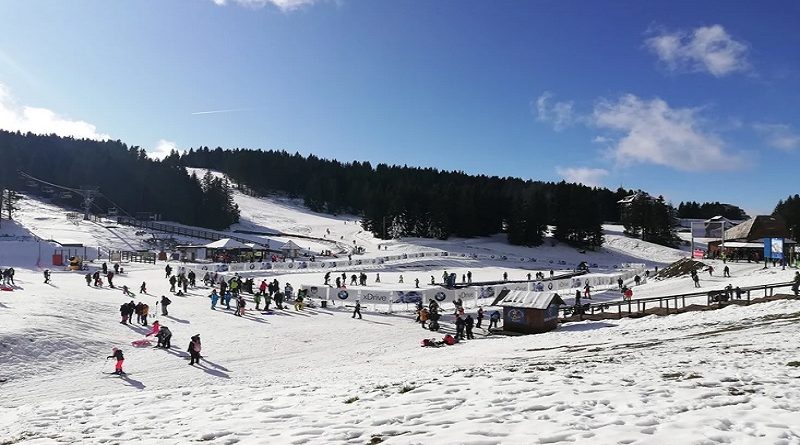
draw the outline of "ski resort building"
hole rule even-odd
[[[545,292],[510,291],[498,304],[503,307],[504,330],[524,334],[543,333],[554,329],[558,326],[559,306],[566,304],[557,293]]]

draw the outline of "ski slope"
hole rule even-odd
[[[420,339],[443,336],[421,329],[410,313],[378,314],[365,307],[363,320],[352,319],[349,306],[281,311],[269,315],[254,311],[241,318],[220,306],[211,311],[207,287],[191,288],[186,296],[171,295],[161,262],[157,265],[125,264],[126,273],[115,278],[116,289],[87,287],[82,273],[54,270],[52,284],[44,284],[36,262],[48,257],[55,245],[37,239],[73,238],[105,248],[145,242],[133,229],[90,223],[74,226],[61,216],[67,210],[27,197],[16,222],[0,227],[0,267],[16,266],[16,289],[0,294],[0,444],[106,443],[182,444],[197,442],[215,444],[663,444],[800,444],[800,423],[796,421],[800,354],[786,342],[799,334],[800,301],[783,301],[662,317],[564,324],[546,334],[518,337],[487,336],[484,329],[476,329],[476,339],[443,348],[420,348]],[[537,249],[509,245],[499,236],[473,239],[381,241],[362,231],[352,218],[311,213],[295,202],[274,198],[255,198],[237,193],[234,197],[242,210],[241,228],[331,236],[366,249],[365,258],[388,254],[433,251],[536,257],[536,264],[453,258],[408,259],[368,270],[368,289],[404,289],[417,277],[425,288],[432,274],[438,279],[444,269],[460,275],[470,270],[474,280],[497,280],[505,271],[511,280],[554,267],[548,261],[583,261],[613,264],[636,261],[659,267],[686,253],[624,237],[619,227],[606,226],[606,247],[595,252],[581,252],[550,239]],[[125,284],[135,292],[144,280],[150,293],[133,297],[150,305],[152,317],[173,330],[172,349],[134,348],[130,342],[144,338],[145,327],[119,324],[119,305],[128,301],[119,288]],[[722,263],[710,261],[718,273],[701,275],[701,285],[708,288],[788,281],[795,272],[746,263],[730,263],[732,278],[721,278]],[[636,298],[691,291],[695,288],[687,277],[648,282],[634,289]],[[277,279],[283,284],[322,283],[322,272],[265,273],[256,279]],[[188,366],[186,349],[190,336],[201,334],[205,360],[198,366]],[[126,377],[113,376],[113,360],[106,360],[113,346],[124,349]],[[173,300],[167,317],[158,315],[156,300],[166,294]],[[618,292],[596,292],[595,300],[619,299]],[[453,332],[453,315],[444,316],[443,331]]]

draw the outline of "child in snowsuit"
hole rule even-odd
[[[213,290],[211,295],[209,296],[211,300],[211,309],[214,310],[219,299],[219,295],[218,295],[216,290],[217,289]]]
[[[112,350],[112,355],[108,356],[107,360],[110,358],[115,358],[116,360],[115,370],[115,374],[124,374],[122,367],[123,366],[124,358],[122,351],[115,347]]]
[[[87,273],[84,277],[88,287],[92,286],[91,285],[92,278],[91,274]]]

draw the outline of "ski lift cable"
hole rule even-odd
[[[28,174],[23,171],[19,170],[18,173],[22,176],[28,179],[36,181],[50,186],[69,191],[79,194],[83,196],[84,192],[83,190],[71,188],[69,187],[56,184],[46,181],[39,179]]]

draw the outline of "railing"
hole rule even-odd
[[[616,313],[617,317],[645,314],[649,305],[651,310],[656,308],[655,304],[658,303],[658,309],[665,309],[668,313],[671,309],[677,312],[687,307],[687,298],[691,304],[698,304],[697,298],[706,297],[704,306],[710,306],[714,303],[721,303],[725,302],[749,304],[754,297],[752,293],[760,293],[763,289],[764,297],[770,297],[774,295],[774,290],[793,286],[795,282],[784,282],[764,285],[752,286],[741,288],[723,288],[680,294],[596,303],[582,305],[578,308],[571,306],[559,308],[562,320],[570,319],[577,315],[581,320],[585,315],[590,316],[598,314],[606,315]]]
[[[212,231],[194,229],[162,223],[151,221],[143,221],[130,217],[124,216],[120,216],[116,219],[118,223],[135,227],[143,228],[182,235],[186,236],[214,241],[226,238],[229,238],[244,243],[250,243],[259,242],[250,239],[234,236],[224,233]]]

